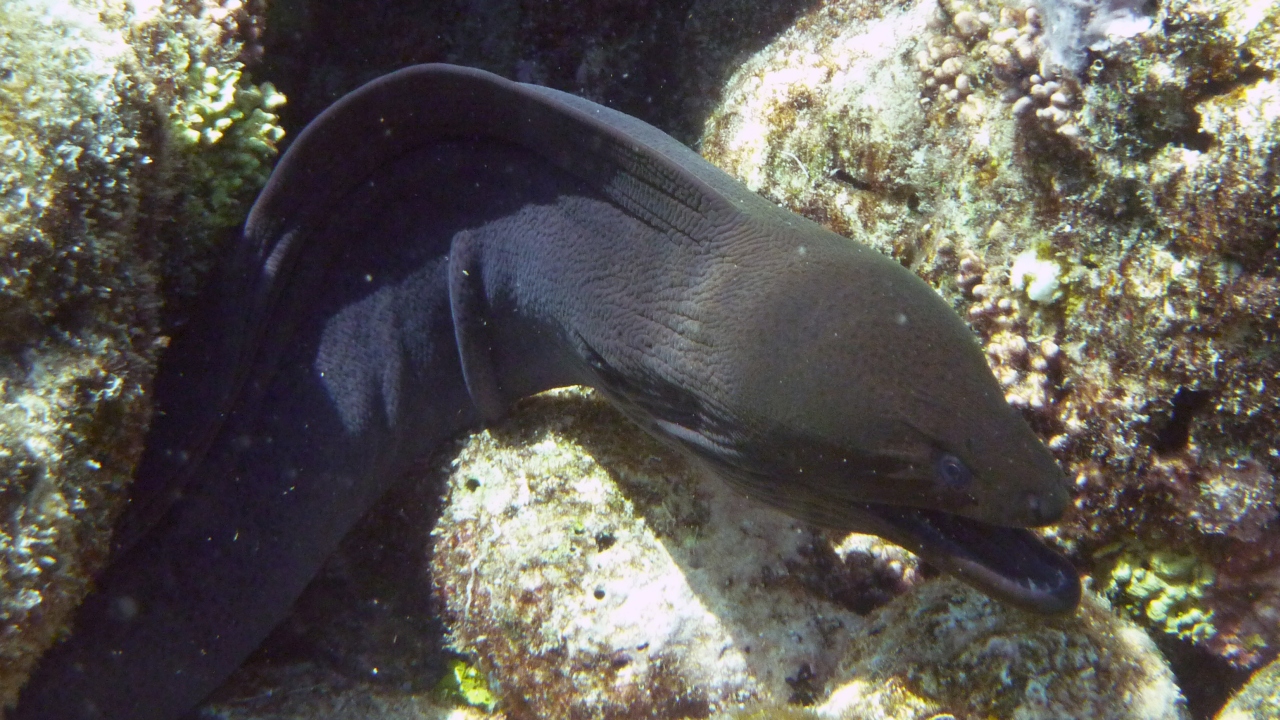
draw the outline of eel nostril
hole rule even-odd
[[[1033,526],[1045,525],[1057,521],[1062,515],[1064,508],[1061,503],[1055,502],[1053,498],[1031,493],[1026,496],[1026,505],[1028,516]]]
[[[1034,525],[1044,524],[1050,520],[1044,501],[1038,494],[1029,494],[1026,501],[1027,505],[1028,515]]]

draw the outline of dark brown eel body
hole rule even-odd
[[[187,712],[234,670],[280,620],[349,528],[408,465],[454,435],[500,416],[520,397],[559,385],[591,384],[646,429],[692,456],[750,496],[819,526],[881,534],[997,598],[1046,614],[1070,611],[1079,601],[1080,585],[1072,566],[1023,528],[1054,522],[1068,505],[1063,476],[1049,452],[1006,402],[970,330],[930,287],[892,260],[763,200],[665,134],[638,120],[567,94],[464,68],[427,64],[382,77],[343,98],[300,133],[265,187],[205,308],[162,363],[153,427],[112,563],[78,613],[71,636],[45,656],[12,718],[170,720]]]

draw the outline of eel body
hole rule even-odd
[[[574,384],[593,385],[641,426],[688,454],[749,495],[817,525],[882,534],[995,597],[1047,614],[1072,610],[1081,592],[1074,568],[1024,529],[1055,521],[1068,503],[1063,476],[1051,455],[1006,402],[971,331],[933,290],[895,261],[771,204],[651,125],[574,96],[458,67],[425,64],[377,79],[340,100],[300,133],[258,199],[205,307],[165,358],[156,384],[157,413],[111,563],[77,614],[71,635],[43,658],[11,718],[173,720],[191,709],[237,667],[279,621],[346,532],[409,463],[465,429],[502,416],[513,401],[546,388]]]

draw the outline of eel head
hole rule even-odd
[[[1082,592],[1075,568],[1027,529],[1058,521],[1069,504],[1065,478],[1052,455],[1005,398],[974,335],[947,303],[914,274],[878,252],[818,229],[794,241],[800,251],[787,258],[767,257],[755,268],[749,255],[729,265],[743,276],[724,278],[726,312],[701,318],[728,351],[719,353],[705,388],[681,386],[655,363],[652,372],[614,372],[602,358],[588,358],[600,387],[632,417],[752,497],[821,527],[877,534],[899,544],[990,595],[1041,613],[1073,611]]]

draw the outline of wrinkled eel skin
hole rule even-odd
[[[1068,612],[1081,590],[1074,568],[1025,529],[1059,519],[1067,504],[1064,477],[1051,455],[1007,403],[970,330],[930,287],[893,260],[771,204],[661,132],[639,120],[567,94],[464,68],[425,64],[377,79],[340,100],[304,130],[278,164],[201,315],[175,343],[156,380],[158,410],[111,564],[79,611],[70,637],[47,654],[20,698],[16,719],[171,720],[190,710],[238,666],[280,620],[349,528],[409,464],[463,430],[502,416],[516,399],[548,388],[579,383],[596,387],[630,418],[756,499],[822,527],[878,533],[993,596],[1038,612]]]

